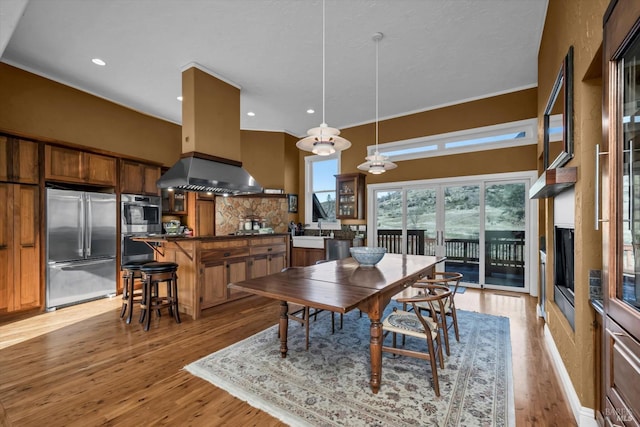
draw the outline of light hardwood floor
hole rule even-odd
[[[186,314],[178,326],[166,313],[159,320],[154,317],[150,332],[144,332],[134,313],[134,321],[129,326],[119,318],[120,298],[100,300],[0,325],[0,422],[17,426],[78,426],[113,425],[137,426],[163,424],[205,426],[281,426],[280,421],[181,369],[186,365],[276,323],[279,308],[276,302],[257,297],[250,297],[221,307],[208,310],[200,320],[192,321]],[[536,299],[525,295],[467,289],[466,293],[455,296],[459,308],[510,317],[517,426],[567,426],[576,425],[547,352],[543,337],[543,323],[535,314]]]

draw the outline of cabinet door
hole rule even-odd
[[[246,258],[241,258],[237,259],[227,260],[227,281],[225,284],[225,288],[230,283],[238,282],[243,281],[247,279],[247,272],[248,262]],[[231,288],[228,291],[229,299],[234,299],[242,297],[249,295],[248,293]]]
[[[213,236],[215,232],[214,226],[215,206],[214,202],[210,200],[196,200],[196,207],[195,218],[196,228],[194,231],[196,236]]]
[[[268,256],[264,255],[265,256],[259,256],[255,257],[250,261],[251,269],[251,278],[255,278],[264,276],[269,274],[268,261],[269,263]]]
[[[39,187],[30,185],[15,185],[14,190],[14,252],[16,259],[14,259],[14,291],[13,310],[20,310],[39,307],[41,300],[39,225]]]
[[[286,260],[285,253],[277,253],[269,256],[268,270],[268,274],[273,274],[279,272],[284,268],[286,264]]]
[[[75,182],[84,182],[82,163],[83,165],[83,153],[77,150],[50,145],[46,145],[45,150],[45,179]]]
[[[224,302],[227,300],[227,264],[224,262],[218,262],[204,265],[201,272],[201,309],[205,309]]]
[[[3,272],[0,276],[0,310],[9,312],[40,307],[41,302],[39,223],[39,187],[30,185],[10,184],[0,184],[0,197],[5,201],[0,208],[0,266]]]
[[[336,175],[336,219],[364,219],[364,188],[365,174],[355,173],[353,174],[348,174]]]
[[[13,295],[13,290],[8,287],[13,286],[13,199],[13,184],[0,183],[0,198],[3,202],[0,205],[0,271],[3,271],[0,275],[0,312],[8,311]]]
[[[28,184],[39,184],[39,155],[38,150],[39,144],[35,142],[2,136],[0,136],[0,180]]]
[[[157,180],[160,178],[161,172],[160,167],[151,165],[142,165],[143,170],[142,174],[143,176],[143,183],[142,190],[143,194],[158,195],[159,190],[156,184]]]
[[[85,170],[86,183],[114,186],[116,185],[116,158],[92,153],[84,153],[83,166]]]
[[[640,27],[637,20],[640,15],[640,3],[636,1],[620,1],[614,3],[605,23],[603,51],[605,60],[603,82],[604,151],[610,154],[603,170],[603,216],[609,220],[603,223],[603,270],[605,322],[604,347],[604,391],[606,395],[604,419],[607,424],[640,425],[640,330],[640,179],[640,93]]]
[[[136,194],[140,194],[142,191],[144,180],[143,170],[138,162],[134,162],[126,160],[121,160],[121,164],[120,189],[122,193]]]

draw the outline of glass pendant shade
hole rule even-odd
[[[388,161],[386,156],[380,155],[377,149],[374,154],[365,158],[367,161],[359,165],[358,164],[358,169],[368,172],[372,174],[381,174],[388,170],[396,168],[397,166],[395,163]]]
[[[310,129],[307,133],[308,136],[298,141],[296,145],[299,149],[312,152],[315,154],[323,156],[329,155],[342,150],[348,149],[351,145],[349,141],[339,136],[340,132],[338,129],[329,127],[325,122],[318,127]]]
[[[331,155],[337,151],[341,151],[349,148],[352,144],[346,139],[339,136],[340,130],[328,126],[324,120],[325,116],[325,2],[323,1],[323,11],[322,15],[323,29],[323,39],[322,43],[323,47],[322,56],[322,98],[322,116],[323,121],[319,127],[312,128],[307,131],[307,137],[303,138],[296,143],[297,148],[306,151],[310,151],[316,155],[325,156]]]
[[[358,169],[377,175],[385,172],[390,169],[394,169],[398,166],[394,163],[388,160],[388,157],[380,154],[378,150],[378,101],[379,97],[378,92],[378,50],[379,42],[383,37],[382,33],[379,32],[374,34],[372,38],[376,43],[376,111],[375,134],[375,151],[373,155],[365,157],[366,161],[358,166]]]

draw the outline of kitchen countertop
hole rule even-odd
[[[289,235],[289,233],[258,233],[250,234],[246,234],[236,235],[212,236],[196,236],[174,235],[163,234],[135,237],[131,240],[151,242],[158,242],[191,241],[219,241],[250,237],[255,238]]]

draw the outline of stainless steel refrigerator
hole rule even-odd
[[[48,310],[110,295],[116,293],[116,253],[117,237],[116,233],[117,215],[116,194],[111,194],[53,189],[47,189],[46,234],[47,271],[46,306]]]

